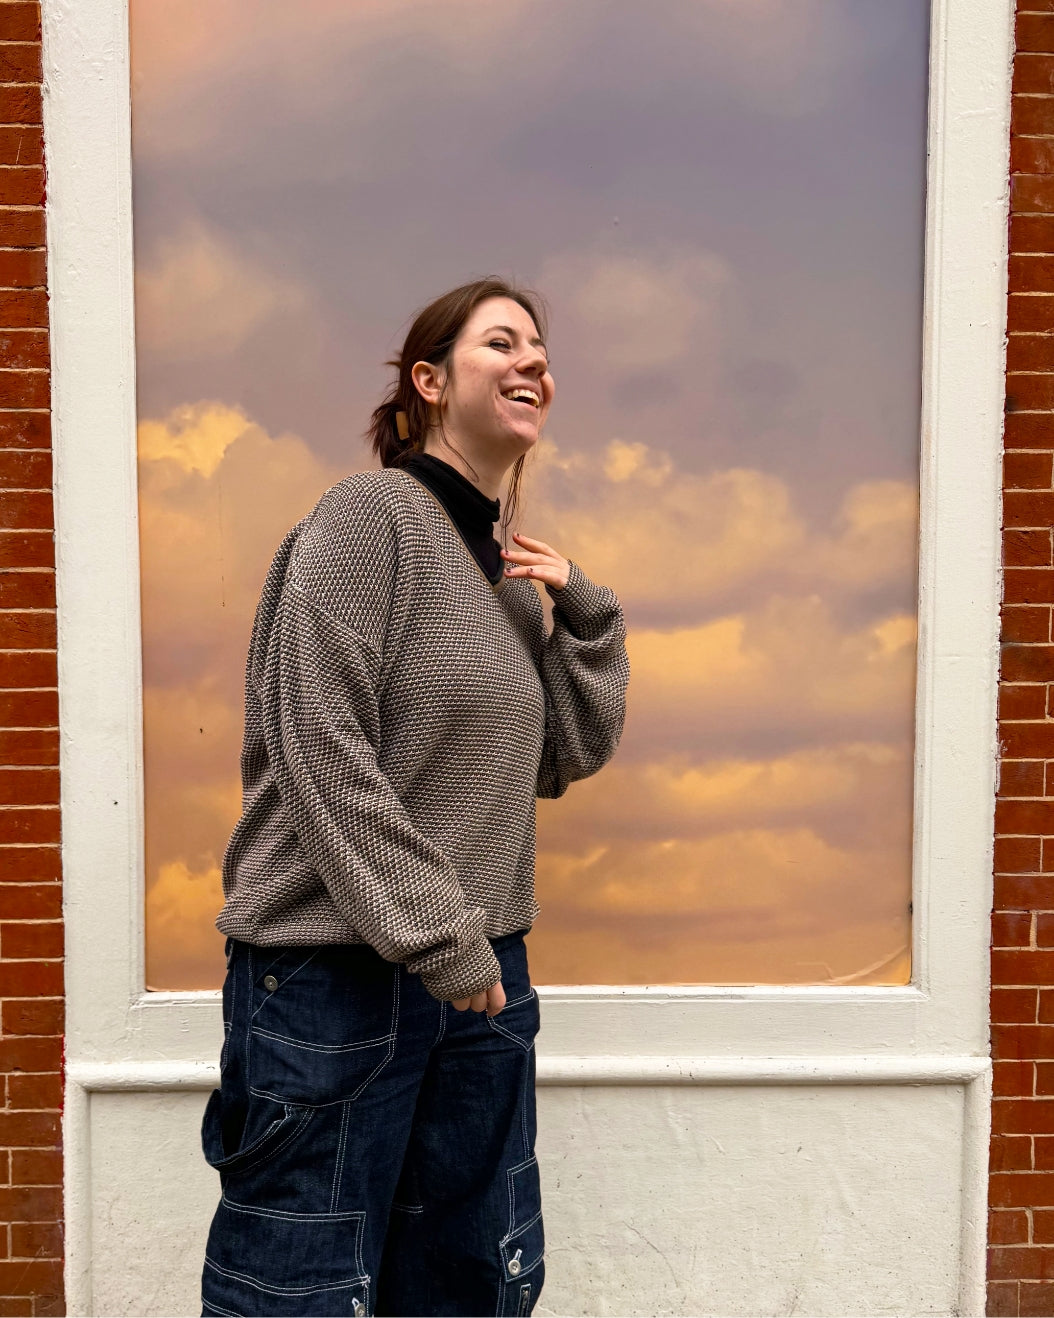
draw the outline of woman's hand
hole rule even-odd
[[[485,1011],[489,1017],[495,1016],[505,1007],[506,998],[502,985],[499,981],[485,992],[477,994],[471,997],[452,1001],[452,1006],[459,1011],[463,1011],[469,1008],[476,1012]]]
[[[505,576],[524,576],[542,581],[558,590],[565,587],[569,578],[570,563],[547,544],[518,533],[513,533],[514,538],[525,548],[509,551],[502,549],[502,555],[507,560]]]

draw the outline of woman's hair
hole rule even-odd
[[[418,360],[448,368],[439,403],[452,375],[450,356],[455,341],[477,305],[492,297],[510,298],[522,307],[531,317],[543,341],[547,337],[546,310],[539,295],[515,287],[501,277],[491,276],[465,283],[434,300],[416,314],[398,356],[385,363],[397,369],[397,379],[373,413],[365,436],[384,467],[402,466],[414,452],[422,452],[430,424],[429,405],[415,387],[410,372]],[[520,482],[525,454],[514,463],[501,523],[503,532],[507,530],[518,504]],[[405,414],[408,439],[400,438],[396,417],[401,412]],[[439,428],[444,442],[449,443],[443,429],[440,410]]]

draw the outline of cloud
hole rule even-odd
[[[914,583],[918,532],[917,493],[906,481],[863,481],[847,489],[828,526],[812,526],[796,506],[791,486],[780,477],[758,469],[735,467],[700,475],[680,468],[666,448],[611,439],[598,457],[580,449],[564,451],[552,437],[543,438],[529,464],[528,506],[540,527],[539,536],[616,590],[630,617],[642,624],[654,622],[671,627],[686,619],[717,612],[738,614],[778,593],[820,598],[834,606],[867,591],[895,589],[904,596]]]
[[[213,925],[223,903],[221,878],[218,866],[212,866],[195,872],[179,860],[162,865],[147,895],[146,985],[148,989],[199,988],[218,986],[222,981],[224,970],[223,938]]]
[[[270,266],[254,261],[225,242],[197,220],[187,220],[178,232],[165,235],[136,266],[136,321],[140,350],[163,357],[168,361],[235,352],[263,323],[278,315],[296,320],[305,332],[312,323],[309,295],[301,285],[275,274]]]

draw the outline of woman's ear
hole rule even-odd
[[[434,406],[438,406],[439,400],[445,377],[443,368],[424,361],[417,361],[411,369],[411,379],[418,392],[426,402]]]

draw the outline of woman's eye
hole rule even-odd
[[[491,340],[488,346],[506,348],[510,348],[511,344],[505,340]]]

